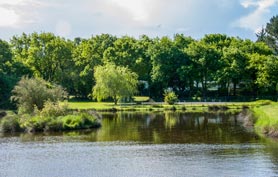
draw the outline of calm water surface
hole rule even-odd
[[[156,176],[160,177],[185,176],[278,176],[278,143],[273,140],[261,139],[250,130],[243,127],[238,115],[210,114],[196,114],[168,112],[164,113],[103,113],[102,125],[101,129],[90,131],[68,132],[52,134],[32,134],[0,135],[0,177],[76,177],[99,176],[108,177]]]

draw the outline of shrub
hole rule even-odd
[[[54,86],[42,79],[22,77],[20,81],[17,84],[12,91],[13,95],[10,99],[16,102],[20,113],[32,113],[34,110],[35,105],[39,109],[37,110],[42,110],[46,101],[49,100],[53,102],[56,102],[62,99],[67,96],[67,94],[64,89],[58,86]]]
[[[43,108],[40,112],[39,114],[43,117],[57,117],[66,115],[67,111],[67,105],[61,105],[57,102],[53,102],[49,100],[47,101],[46,101]]]
[[[99,127],[100,125],[100,124],[97,117],[94,115],[92,115],[88,113],[81,113],[82,123],[82,127],[86,129],[88,128]]]
[[[21,130],[19,123],[19,118],[15,115],[7,115],[9,116],[5,116],[1,121],[0,126],[0,132],[16,132]]]
[[[164,102],[165,102],[171,105],[176,104],[174,103],[178,102],[178,100],[177,96],[174,91],[165,91],[164,96]]]
[[[99,127],[100,125],[96,117],[87,113],[81,113],[77,115],[68,115],[61,118],[62,126],[64,130],[84,129],[92,128],[95,127]]]
[[[62,125],[63,129],[69,130],[74,129],[79,129],[80,127],[81,121],[81,117],[76,115],[66,115],[68,116],[64,116],[61,120],[62,120]]]
[[[61,119],[62,118],[57,117],[59,118],[53,118],[49,119],[49,121],[47,123],[44,128],[44,131],[59,131],[63,130],[63,123]]]
[[[51,121],[51,118],[47,117],[43,117],[36,115],[37,116],[30,117],[26,119],[21,121],[21,127],[25,129],[27,132],[31,132],[44,131],[47,124],[47,123]]]

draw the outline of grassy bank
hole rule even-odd
[[[164,103],[153,102],[149,103],[148,102],[144,102],[140,104],[130,103],[126,103],[115,105],[111,102],[68,102],[68,108],[74,110],[86,110],[107,111],[162,111],[169,110],[192,111],[222,111],[220,110],[224,111],[230,109],[238,109],[240,110],[245,107],[251,107],[256,106],[261,104],[257,102],[201,102],[189,102],[181,103],[173,105],[169,105]]]
[[[268,105],[258,106],[260,107],[254,107],[252,110],[255,116],[255,128],[258,133],[266,136],[273,137],[278,137],[278,104],[276,103],[272,103]]]

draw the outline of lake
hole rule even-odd
[[[1,134],[0,139],[0,177],[7,177],[78,177],[89,177],[93,176],[108,177],[136,177],[140,176],[147,177],[213,176],[229,176],[233,177],[244,176],[278,176],[278,143],[274,140],[261,138],[249,128],[245,128],[241,121],[242,114],[238,115],[218,113],[189,113],[175,112],[143,113],[117,112],[119,113],[102,113],[102,127],[97,130],[53,133],[19,134]]]

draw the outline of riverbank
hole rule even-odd
[[[271,137],[278,138],[278,104],[276,103],[272,103],[270,104],[257,107],[253,107],[252,110],[253,113],[255,117],[254,123],[255,122],[254,126],[257,133],[262,134],[265,136]]]
[[[169,110],[180,111],[201,112],[214,111],[225,111],[230,109],[235,110],[242,110],[242,108],[246,108],[253,107],[265,104],[265,101],[247,102],[180,102],[174,105],[169,105],[162,102],[152,102],[130,103],[120,103],[117,105],[115,105],[111,102],[91,102],[87,101],[89,102],[68,102],[66,103],[69,109],[74,110],[94,110],[102,112],[103,111],[165,111]]]
[[[29,132],[46,131],[60,131],[92,128],[100,126],[97,116],[97,112],[102,112],[107,111],[111,112],[124,111],[152,112],[173,111],[191,112],[193,113],[197,112],[201,113],[208,112],[230,112],[237,113],[242,111],[242,109],[248,108],[255,109],[257,107],[270,104],[270,101],[258,101],[254,102],[184,102],[180,102],[174,105],[170,105],[160,102],[140,102],[140,104],[136,103],[121,103],[117,105],[107,102],[66,102],[55,105],[51,105],[43,110],[38,112],[34,115],[18,115],[9,111],[4,112],[9,114],[1,119],[0,126],[0,131],[4,132],[25,131]],[[87,113],[89,113],[96,113],[93,115]]]

